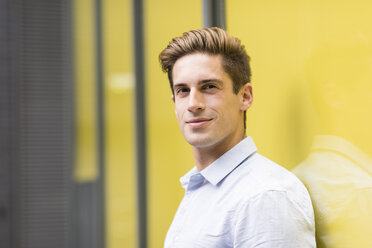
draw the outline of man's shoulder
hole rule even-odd
[[[242,163],[236,171],[237,177],[241,178],[243,183],[255,184],[258,188],[278,190],[282,190],[291,189],[295,186],[302,187],[303,185],[301,181],[291,172],[284,167],[276,163],[264,156],[258,153],[254,153],[251,158]]]
[[[231,186],[231,192],[242,195],[240,196],[246,200],[248,200],[268,192],[286,193],[287,197],[296,202],[308,204],[310,200],[307,189],[299,179],[291,172],[285,168],[262,155],[258,153],[254,153],[251,158],[242,163],[236,170],[231,173],[226,179]]]

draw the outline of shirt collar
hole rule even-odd
[[[183,176],[180,179],[180,181],[182,185],[182,187],[186,189],[189,183],[189,181],[191,177],[192,176],[199,173],[195,165],[192,169]]]
[[[251,155],[257,151],[257,149],[251,137],[246,137],[231,149],[224,154],[203,170],[200,172],[198,172],[196,166],[191,170],[180,179],[183,188],[188,188],[193,187],[192,183],[199,186],[202,184],[202,180],[206,180],[215,186],[216,185]]]
[[[348,141],[342,138],[337,136],[327,135],[318,135],[314,137],[314,141],[312,146],[312,150],[326,150],[335,152],[356,162],[361,168],[365,170],[372,175],[372,170],[370,166],[372,162],[372,158],[356,146]]]

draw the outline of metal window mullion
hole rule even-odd
[[[206,27],[218,27],[224,29],[226,29],[225,7],[225,0],[203,0],[203,26]]]
[[[146,113],[145,80],[145,63],[144,59],[145,55],[144,48],[144,15],[143,0],[132,0],[133,14],[133,36],[134,52],[133,57],[134,57],[135,91],[135,115],[136,137],[136,149],[137,195],[137,206],[138,211],[137,215],[138,229],[138,247],[143,248],[147,248],[147,173],[146,168],[147,164],[146,133]]]
[[[104,149],[105,145],[104,132],[104,92],[103,75],[104,71],[103,60],[103,36],[102,25],[103,27],[102,18],[102,0],[95,0],[96,32],[96,68],[97,92],[96,90],[97,98],[97,130],[98,134],[97,136],[98,164],[98,168],[99,174],[96,185],[96,192],[98,199],[96,202],[97,206],[97,214],[98,212],[97,225],[96,229],[98,234],[97,241],[97,247],[104,248],[105,246],[105,200],[105,187],[104,158],[105,151]]]

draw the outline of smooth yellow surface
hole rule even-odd
[[[306,157],[314,135],[318,133],[327,132],[344,129],[361,146],[371,155],[372,150],[367,137],[360,135],[361,130],[367,131],[357,127],[365,121],[372,119],[371,115],[349,111],[347,117],[342,120],[331,119],[335,112],[326,107],[320,96],[311,94],[313,85],[318,83],[315,87],[319,87],[319,83],[310,80],[305,67],[314,52],[324,46],[333,47],[354,45],[343,59],[356,60],[349,56],[358,51],[365,51],[372,47],[371,40],[371,3],[365,0],[351,1],[326,1],[300,0],[275,1],[271,0],[253,1],[227,1],[227,25],[228,31],[240,38],[246,46],[248,52],[252,59],[252,82],[255,99],[252,108],[248,112],[247,133],[253,136],[258,146],[259,151],[290,170]],[[317,77],[329,77],[339,73],[339,78],[332,84],[339,85],[345,84],[339,80],[348,71],[347,80],[348,84],[359,84],[352,79],[360,73],[359,64],[352,62],[344,64],[330,72],[329,68],[317,73]],[[357,87],[360,91],[353,93],[348,99],[348,104],[343,104],[344,109],[360,109],[362,104],[358,99],[372,90],[369,83]],[[321,57],[317,60],[318,67],[326,66]],[[327,121],[319,118],[320,114],[328,117]],[[332,127],[326,127],[332,121]],[[367,81],[372,76],[365,76]],[[341,47],[337,53],[342,53]],[[365,100],[364,105],[369,104]],[[328,57],[324,54],[319,56]]]
[[[372,148],[371,144],[372,108],[372,22],[371,15],[372,3],[366,0],[346,1],[325,0],[249,1],[227,1],[227,14],[228,28],[231,32],[241,38],[252,58],[253,78],[253,91],[256,97],[252,108],[248,115],[247,129],[258,144],[258,151],[266,155],[289,169],[296,167],[295,171],[308,188],[313,201],[315,212],[318,247],[336,248],[351,247],[371,247],[372,197],[371,191],[372,179]],[[313,148],[309,150],[311,142]],[[300,167],[295,166],[301,163]]]
[[[136,201],[135,172],[135,165],[134,156],[135,152],[134,127],[134,81],[132,63],[133,59],[132,42],[131,0],[107,0],[102,2],[103,28],[104,79],[105,119],[105,162],[106,226],[106,247],[111,248],[126,248],[137,247]]]
[[[304,94],[304,83],[301,76],[302,69],[300,64],[303,59],[302,45],[300,41],[302,30],[300,19],[300,1],[274,1],[270,0],[256,1],[227,1],[227,25],[228,31],[242,40],[251,59],[252,75],[252,81],[254,100],[252,107],[247,112],[247,135],[251,135],[255,141],[259,152],[287,168],[291,168],[302,160],[305,156],[311,141],[311,133],[316,122],[309,123],[308,115],[313,113],[309,107],[308,97]]]
[[[305,161],[295,168],[294,172],[307,186],[312,197],[315,215],[317,243],[317,248],[372,247],[372,228],[371,224],[372,218],[372,158],[366,154],[356,146],[348,141],[338,136],[326,135],[319,135],[314,138],[311,152]]]
[[[75,99],[76,139],[76,165],[74,173],[75,179],[80,182],[92,181],[97,179],[98,174],[97,153],[97,124],[96,79],[95,32],[94,9],[94,0],[73,1],[74,25],[74,36],[75,78]]]
[[[184,1],[161,0],[159,1],[146,1],[145,8],[145,31],[146,46],[147,88],[148,146],[148,201],[149,217],[148,221],[149,227],[149,247],[154,248],[158,248],[163,247],[164,238],[180,201],[182,198],[184,191],[178,179],[194,166],[191,149],[184,139],[179,129],[174,110],[174,105],[171,99],[171,92],[168,80],[166,74],[162,73],[158,60],[158,55],[166,46],[171,39],[176,36],[180,36],[184,32],[193,29],[202,27],[202,2],[198,0]]]

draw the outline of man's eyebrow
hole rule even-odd
[[[178,83],[173,85],[174,89],[176,87],[184,87],[188,85],[184,83]]]
[[[211,82],[215,82],[221,85],[223,84],[223,81],[219,79],[213,78],[209,79],[205,79],[198,82],[198,85],[201,85],[206,84]],[[174,84],[173,87],[184,87],[189,85],[185,83],[176,83],[178,84]]]
[[[199,85],[208,83],[213,82],[215,82],[221,85],[223,84],[223,81],[219,79],[213,78],[209,79],[207,79],[199,81],[198,84]]]

